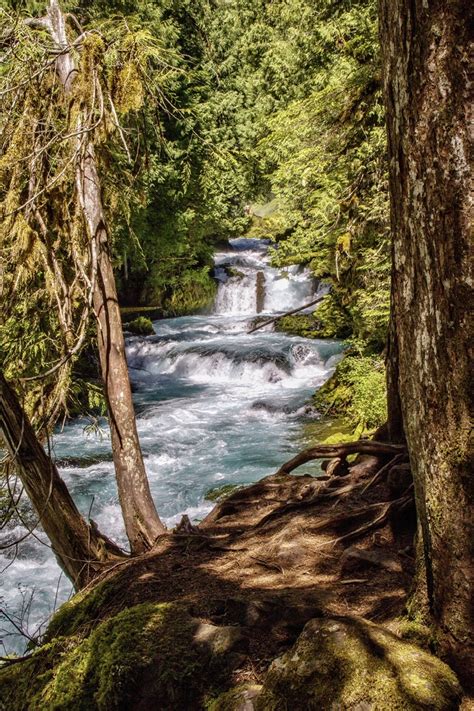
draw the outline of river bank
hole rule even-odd
[[[394,500],[394,492],[383,477],[374,482],[375,457],[364,456],[343,476],[322,477],[274,475],[232,494],[213,509],[198,527],[177,526],[173,533],[161,537],[152,553],[118,564],[58,611],[45,637],[46,644],[23,661],[0,671],[0,688],[5,704],[16,711],[61,708],[113,710],[184,709],[191,711],[273,711],[284,708],[301,711],[331,708],[335,704],[345,711],[357,708],[453,711],[460,707],[461,689],[452,671],[431,653],[435,639],[415,614],[405,614],[414,572],[414,510],[396,510],[380,521],[380,501]]]
[[[326,708],[337,702],[343,710],[359,708],[455,710],[462,692],[452,671],[432,655],[436,640],[409,600],[413,580],[415,516],[409,467],[403,446],[378,445],[377,455],[359,455],[354,462],[328,447],[326,464],[310,459],[292,475],[276,469],[320,438],[353,439],[340,422],[323,420],[309,397],[325,384],[341,357],[340,341],[312,339],[271,331],[248,332],[258,313],[271,314],[307,301],[316,288],[309,274],[297,267],[281,270],[270,267],[264,243],[237,239],[230,250],[215,255],[221,279],[213,314],[155,321],[153,336],[128,338],[127,347],[140,435],[153,496],[169,529],[151,553],[118,563],[57,611],[37,650],[0,672],[0,688],[9,708],[22,709],[195,709],[275,711],[289,705],[296,711]],[[84,421],[71,423],[53,442],[63,476],[81,509],[125,547],[107,436],[83,438]],[[54,558],[40,534],[6,570],[8,591],[15,591],[15,582],[35,578],[37,597],[30,605],[30,619],[70,596],[70,586],[60,578],[53,596],[45,581],[57,575]],[[217,491],[218,503],[214,506],[208,491]]]
[[[309,273],[298,267],[277,269],[270,266],[266,242],[240,239],[216,254],[216,271],[222,275],[213,313],[154,321],[154,336],[127,338],[127,354],[134,393],[138,427],[153,496],[165,523],[172,528],[184,513],[193,521],[203,519],[213,506],[206,498],[208,490],[225,485],[248,485],[277,470],[282,461],[311,443],[304,430],[317,414],[306,403],[328,377],[338,361],[342,345],[336,340],[312,340],[266,330],[250,334],[246,333],[257,314],[257,278],[266,278],[262,314],[288,309],[310,300],[315,285]],[[1,584],[2,607],[12,620],[2,619],[4,653],[23,652],[27,641],[14,625],[30,638],[40,635],[55,607],[71,595],[71,586],[61,573],[45,536],[39,528],[36,538],[29,537],[16,548],[4,550],[0,556],[3,572]],[[117,497],[107,422],[99,416],[94,422],[81,417],[68,423],[53,439],[52,446],[63,477],[82,513],[93,520],[125,549],[127,544]],[[25,525],[17,518],[1,531],[2,544],[21,539],[26,534]],[[37,521],[25,501],[25,523]],[[308,472],[321,472],[318,463],[308,464]],[[243,276],[226,274],[232,268]]]

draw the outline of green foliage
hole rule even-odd
[[[387,416],[385,370],[383,361],[379,358],[375,357],[347,355],[338,365],[333,375],[314,396],[314,405],[325,414],[343,415],[352,422],[359,434],[376,429],[386,421]]]
[[[94,280],[94,235],[90,235],[79,202],[77,177],[86,140],[93,147],[111,241],[120,250],[123,233],[145,192],[140,170],[147,154],[143,136],[152,124],[152,117],[145,110],[145,96],[153,98],[156,112],[162,106],[163,98],[177,71],[174,53],[167,46],[171,38],[166,20],[156,24],[154,33],[132,19],[115,18],[89,25],[85,17],[84,31],[70,50],[77,69],[69,91],[64,91],[56,76],[55,62],[51,61],[51,37],[39,27],[24,22],[9,10],[0,9],[0,27],[6,50],[0,78],[0,124],[3,152],[0,162],[0,205],[1,225],[3,310],[0,322],[0,366],[10,380],[21,382],[22,400],[37,427],[49,429],[59,416],[73,412],[81,386],[73,376],[81,350],[91,344],[91,296]],[[77,24],[71,21],[68,31],[73,41],[79,32]],[[98,397],[87,398],[95,408]],[[26,4],[26,10],[37,6]]]
[[[364,1],[351,3],[321,3],[313,27],[315,70],[304,79],[305,95],[272,116],[269,121],[270,132],[259,144],[263,169],[267,172],[273,195],[279,206],[279,225],[274,235],[279,241],[274,253],[274,263],[278,265],[300,262],[310,266],[315,276],[332,279],[333,291],[318,310],[323,335],[345,337],[351,335],[365,342],[372,351],[380,351],[385,343],[389,300],[389,243],[384,121],[377,42],[376,3]]]
[[[64,9],[74,11],[87,34],[77,56],[79,67],[72,107],[61,99],[52,68],[34,79],[9,116],[9,105],[2,109],[7,139],[0,165],[4,221],[5,283],[8,294],[15,294],[0,327],[0,362],[11,380],[39,373],[58,361],[69,348],[57,315],[58,287],[53,264],[45,259],[45,236],[24,210],[9,216],[28,194],[28,164],[17,161],[29,153],[39,119],[54,112],[42,136],[73,127],[81,106],[89,106],[91,120],[100,119],[100,102],[94,101],[94,77],[115,106],[116,117],[105,100],[104,119],[94,130],[121,301],[126,305],[153,304],[165,314],[178,316],[211,306],[216,286],[212,276],[212,251],[220,239],[245,234],[275,238],[274,264],[307,263],[316,277],[330,280],[333,289],[316,311],[315,329],[306,316],[283,320],[280,326],[307,336],[353,338],[367,354],[383,350],[388,318],[389,250],[384,128],[374,0],[314,3],[307,0],[200,2],[104,0],[64,2]],[[43,194],[53,216],[49,249],[55,250],[73,300],[68,339],[82,330],[85,283],[75,278],[77,260],[87,264],[88,257],[80,215],[68,197],[73,189],[74,173],[68,170]],[[24,386],[29,412],[52,411],[51,422],[63,411],[77,412],[70,395],[81,390],[80,382],[74,387],[75,358],[54,379]],[[44,59],[45,48],[34,40],[38,30],[15,25],[19,49],[2,70],[2,78],[14,85],[26,63],[33,71]],[[41,156],[39,177],[57,176],[70,157],[71,143],[63,140]],[[27,0],[15,4],[18,10],[40,14],[43,4]],[[83,392],[78,402],[90,400]],[[244,205],[253,205],[250,216]]]
[[[140,316],[132,321],[127,322],[124,326],[125,330],[135,335],[141,335],[145,336],[154,334],[154,330],[153,325],[150,319],[144,316]]]

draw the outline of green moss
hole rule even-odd
[[[324,417],[319,420],[307,422],[303,427],[303,442],[305,447],[315,446],[318,444],[330,444],[342,442],[354,441],[355,437],[353,429],[349,423],[342,418],[330,418]]]
[[[387,711],[453,711],[458,707],[461,690],[455,675],[443,662],[417,647],[398,638],[383,628],[358,619],[339,620],[312,620],[306,627],[294,647],[284,655],[273,662],[265,679],[262,692],[257,701],[257,711],[275,711],[287,708],[296,711],[337,708],[344,711],[365,707]]]
[[[338,364],[332,377],[318,390],[313,399],[315,407],[326,415],[338,415],[349,419],[360,434],[374,430],[385,422],[387,417],[386,400],[385,367],[381,358],[373,357],[348,355]]]
[[[126,591],[122,582],[122,575],[126,574],[124,570],[124,574],[120,572],[96,585],[91,589],[80,591],[70,600],[62,605],[50,621],[45,637],[45,641],[49,641],[59,636],[67,636],[79,633],[83,635],[89,631],[107,616],[111,616],[121,609],[126,603]]]
[[[149,318],[143,316],[139,316],[139,317],[125,324],[124,328],[131,333],[135,335],[140,335],[145,336],[152,335],[155,333],[152,322]]]
[[[0,671],[0,694],[9,700],[9,707],[16,710],[49,711],[55,709],[81,711],[115,711],[135,708],[178,709],[202,708],[201,699],[204,693],[216,692],[224,666],[219,664],[227,650],[223,648],[221,656],[215,649],[211,658],[204,647],[196,642],[196,633],[200,623],[192,618],[184,607],[178,603],[145,603],[123,610],[112,618],[100,622],[87,638],[74,637],[66,641],[57,639],[44,647],[27,662]]]
[[[44,645],[33,653],[30,658],[22,662],[0,668],[0,697],[6,708],[16,711],[29,711],[41,706],[35,706],[33,701],[51,679],[54,673],[54,668],[68,652],[74,649],[79,640],[75,637],[66,638],[59,637]]]
[[[224,500],[234,492],[244,487],[243,485],[235,484],[224,484],[224,485],[217,487],[212,488],[207,491],[204,497],[206,501],[219,502]]]
[[[398,620],[396,626],[397,634],[402,638],[413,642],[422,648],[433,651],[436,647],[436,638],[432,630],[429,626],[419,619],[410,619],[407,617],[403,617]]]

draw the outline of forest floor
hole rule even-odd
[[[2,689],[9,708],[17,710],[64,708],[135,709],[145,711],[151,708],[224,711],[330,709],[333,699],[341,697],[341,708],[355,709],[352,699],[376,698],[374,703],[356,708],[471,710],[471,702],[467,699],[459,707],[460,687],[449,668],[419,648],[434,652],[434,638],[418,617],[409,621],[406,610],[415,572],[414,534],[416,523],[410,472],[405,453],[385,456],[358,455],[350,466],[332,459],[321,477],[277,473],[236,491],[215,506],[205,520],[195,527],[186,517],[147,554],[115,563],[57,612],[38,651],[6,670]],[[271,687],[271,682],[289,663],[286,685]],[[336,640],[335,657],[325,645],[326,633]],[[318,683],[324,702],[314,705],[313,686]],[[308,664],[301,659],[308,642],[313,651]],[[295,678],[290,664],[300,665]]]
[[[397,624],[404,610],[414,573],[414,508],[408,507],[395,520],[385,516],[382,525],[373,522],[385,512],[384,503],[394,498],[385,479],[373,483],[375,473],[380,467],[380,459],[362,455],[347,475],[317,478],[308,476],[274,475],[237,492],[218,504],[201,524],[163,537],[153,551],[143,557],[117,564],[115,593],[108,603],[108,609],[101,608],[101,616],[113,616],[124,607],[145,602],[184,601],[193,617],[205,623],[240,626],[243,637],[241,662],[234,671],[233,683],[257,683],[272,660],[293,644],[308,620],[317,617],[360,616],[398,631]]]

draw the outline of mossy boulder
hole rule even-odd
[[[210,693],[216,695],[228,685],[230,671],[241,658],[239,653],[245,640],[237,627],[220,627],[203,623],[190,615],[185,606],[179,603],[144,603],[123,610],[116,615],[97,624],[88,636],[57,637],[34,653],[30,659],[0,670],[0,695],[7,708],[17,711],[49,711],[55,709],[81,711],[157,710],[170,711],[177,709],[202,709]]]
[[[152,322],[149,318],[143,316],[139,316],[139,317],[125,324],[124,328],[130,333],[134,335],[146,336],[155,334]]]
[[[309,338],[316,338],[321,337],[320,322],[312,315],[298,314],[283,316],[275,322],[275,330],[293,335]]]
[[[234,688],[229,691],[222,694],[211,702],[209,704],[206,711],[253,711],[256,707],[256,702],[262,686],[253,685],[241,685]]]
[[[245,277],[245,273],[233,267],[226,266],[224,269],[226,273],[229,278],[233,278],[235,277],[240,279]]]
[[[220,486],[209,489],[204,496],[205,500],[213,502],[220,502],[226,499],[233,493],[238,490],[243,488],[243,484],[232,484],[228,483]]]
[[[399,638],[384,628],[357,618],[315,619],[308,622],[296,643],[288,652],[273,661],[265,678],[262,691],[256,703],[256,711],[278,711],[285,708],[294,711],[326,710],[343,711],[429,711],[453,711],[458,708],[462,691],[453,671],[440,660],[418,647]]]

